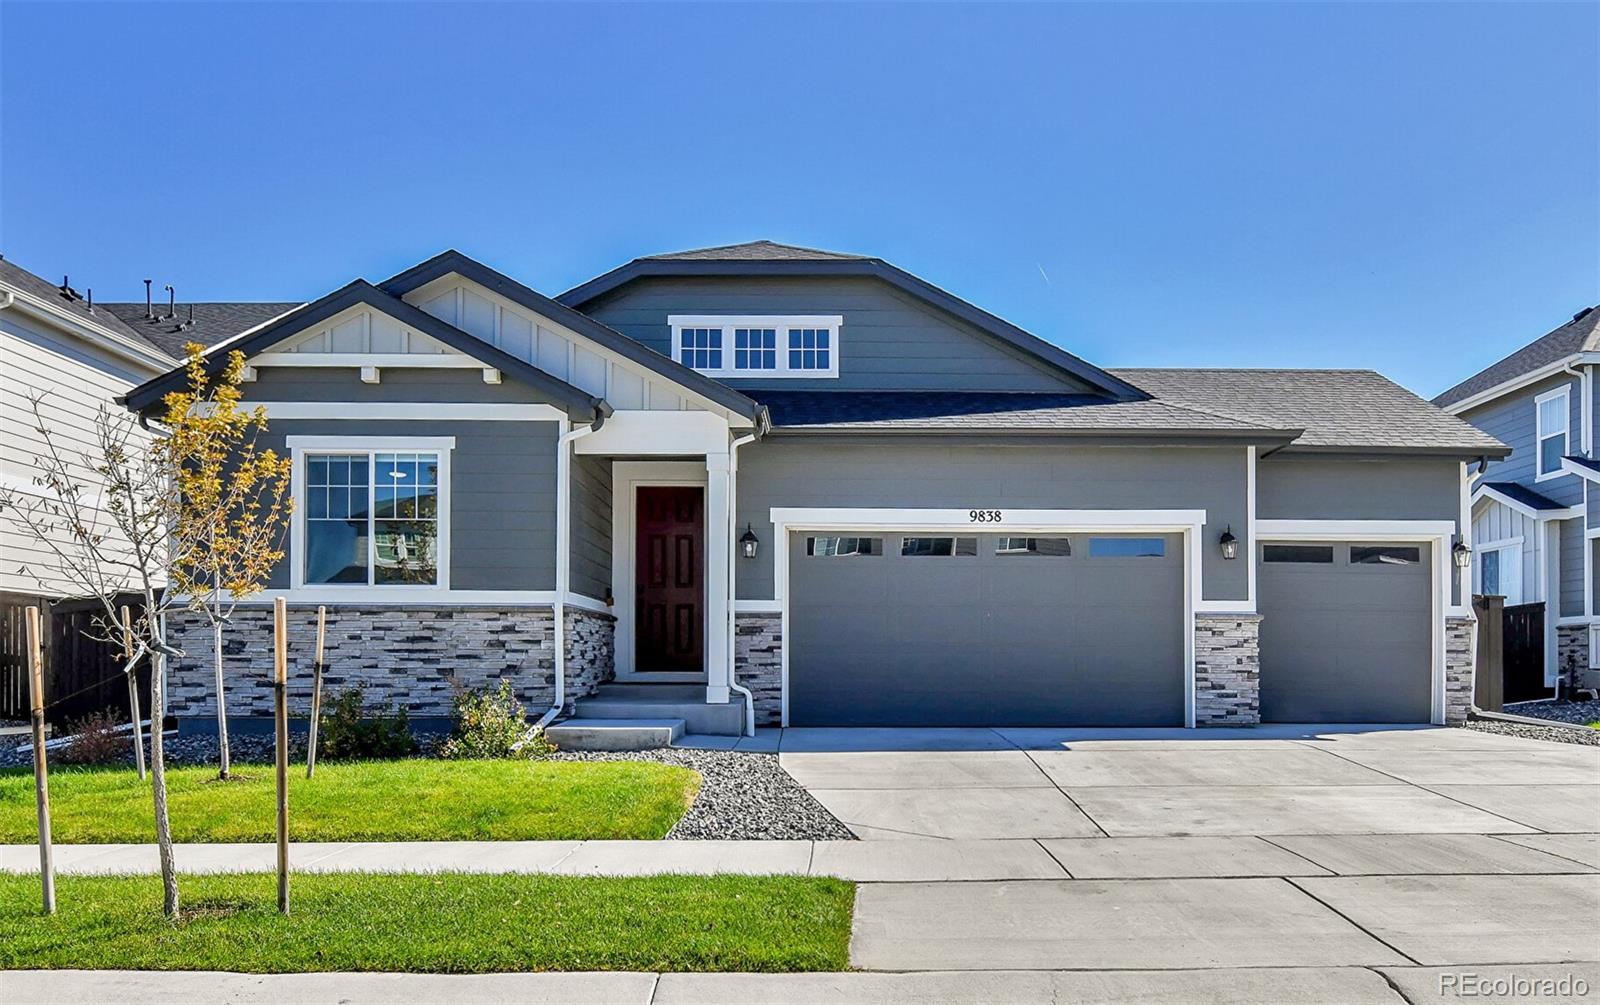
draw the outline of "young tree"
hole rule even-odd
[[[215,379],[208,376],[200,344],[186,345],[189,389],[165,396],[165,446],[180,486],[174,534],[196,545],[173,568],[172,589],[187,598],[189,608],[205,617],[211,629],[216,691],[220,778],[229,777],[230,755],[226,716],[223,633],[238,603],[263,589],[273,566],[283,558],[282,543],[287,526],[290,459],[257,447],[257,437],[267,428],[265,409],[241,410],[241,382],[246,358],[235,350]]]
[[[144,608],[132,625],[134,657],[151,659],[150,763],[155,825],[163,887],[163,911],[174,919],[179,911],[179,896],[167,802],[162,726],[165,709],[166,660],[183,653],[168,643],[166,616],[178,594],[165,588],[177,566],[192,563],[195,541],[174,534],[179,512],[177,480],[165,443],[142,430],[134,416],[102,406],[94,421],[87,448],[69,449],[59,430],[72,430],[71,416],[63,411],[55,420],[47,417],[43,395],[30,399],[41,454],[35,456],[34,493],[0,488],[0,511],[31,539],[40,558],[21,569],[48,590],[99,599],[103,610],[93,620],[92,635],[121,647],[124,629],[117,608],[119,595],[131,591],[141,595]]]

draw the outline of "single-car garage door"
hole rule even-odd
[[[789,577],[789,722],[797,726],[884,725],[909,726],[1033,725],[1183,725],[1185,689],[1182,535],[1018,535],[861,531],[791,534]]]
[[[1432,705],[1432,550],[1427,544],[1339,543],[1286,543],[1261,544],[1258,588],[1262,618],[1260,641],[1260,703],[1262,720],[1282,722],[1428,722]]]

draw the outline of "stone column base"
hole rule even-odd
[[[736,613],[735,618],[735,680],[754,695],[755,722],[759,725],[775,726],[781,724],[782,682],[782,642],[781,615],[777,613]]]
[[[1257,614],[1214,614],[1200,613],[1195,615],[1195,725],[1201,727],[1257,725],[1260,721],[1259,694],[1259,639],[1261,616]]]
[[[1589,630],[1587,625],[1557,626],[1557,679],[1562,683],[1563,693],[1578,686],[1589,667]]]
[[[1466,721],[1474,703],[1475,669],[1473,662],[1474,638],[1477,628],[1476,619],[1471,617],[1447,617],[1445,631],[1445,720],[1447,724],[1458,724]]]

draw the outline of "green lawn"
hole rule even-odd
[[[289,790],[291,840],[298,841],[499,840],[572,839],[660,839],[683,814],[698,791],[699,774],[681,767],[639,762],[456,761],[412,760],[318,764],[315,779],[305,779],[303,766],[291,772]],[[194,767],[168,770],[170,817],[178,842],[251,842],[275,839],[275,791],[271,766],[247,765],[235,771],[236,780],[217,782],[214,768]],[[58,843],[139,843],[153,840],[153,812],[148,783],[141,784],[132,769],[52,768],[50,782],[53,838]],[[0,771],[0,844],[37,841],[32,770]]]
[[[854,893],[851,883],[819,877],[675,876],[612,878],[443,873],[426,875],[314,874],[292,877],[291,917],[275,912],[275,876],[268,874],[182,876],[179,884],[185,917],[175,925],[163,919],[158,877],[59,877],[57,915],[41,916],[36,877],[0,875],[0,970],[55,968],[205,970],[250,972],[393,971],[456,973],[562,970],[836,971],[846,969]]]

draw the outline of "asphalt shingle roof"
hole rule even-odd
[[[1296,431],[1160,400],[1112,401],[1096,395],[1005,392],[917,392],[753,391],[768,409],[774,428],[868,431],[986,431],[1134,433],[1181,432],[1194,435],[1252,433],[1285,435]]]
[[[863,260],[868,256],[863,256],[783,244],[767,240],[759,240],[737,244],[696,249],[672,253],[644,256],[643,260],[759,261],[802,261]]]
[[[1582,310],[1571,320],[1435,397],[1432,402],[1441,407],[1446,407],[1574,354],[1600,349],[1600,305]]]
[[[1502,443],[1468,423],[1447,413],[1372,370],[1230,369],[1111,369],[1113,374],[1170,403],[1226,414],[1272,427],[1304,429],[1290,450],[1355,450],[1484,453],[1500,457],[1509,451]]]
[[[301,302],[211,302],[176,305],[176,317],[165,317],[166,304],[155,304],[155,318],[146,318],[146,304],[117,302],[103,305],[105,310],[118,316],[125,325],[145,340],[154,344],[170,355],[182,359],[186,343],[195,342],[208,347],[259,325],[300,306]]]
[[[1532,489],[1515,482],[1492,482],[1484,484],[1484,488],[1491,489],[1536,511],[1565,510],[1566,506]]]
[[[110,304],[96,304],[92,311],[84,298],[66,295],[58,285],[26,270],[0,257],[0,280],[14,287],[55,305],[83,319],[100,325],[132,340],[164,352],[160,346],[126,324],[118,314],[110,309]]]

